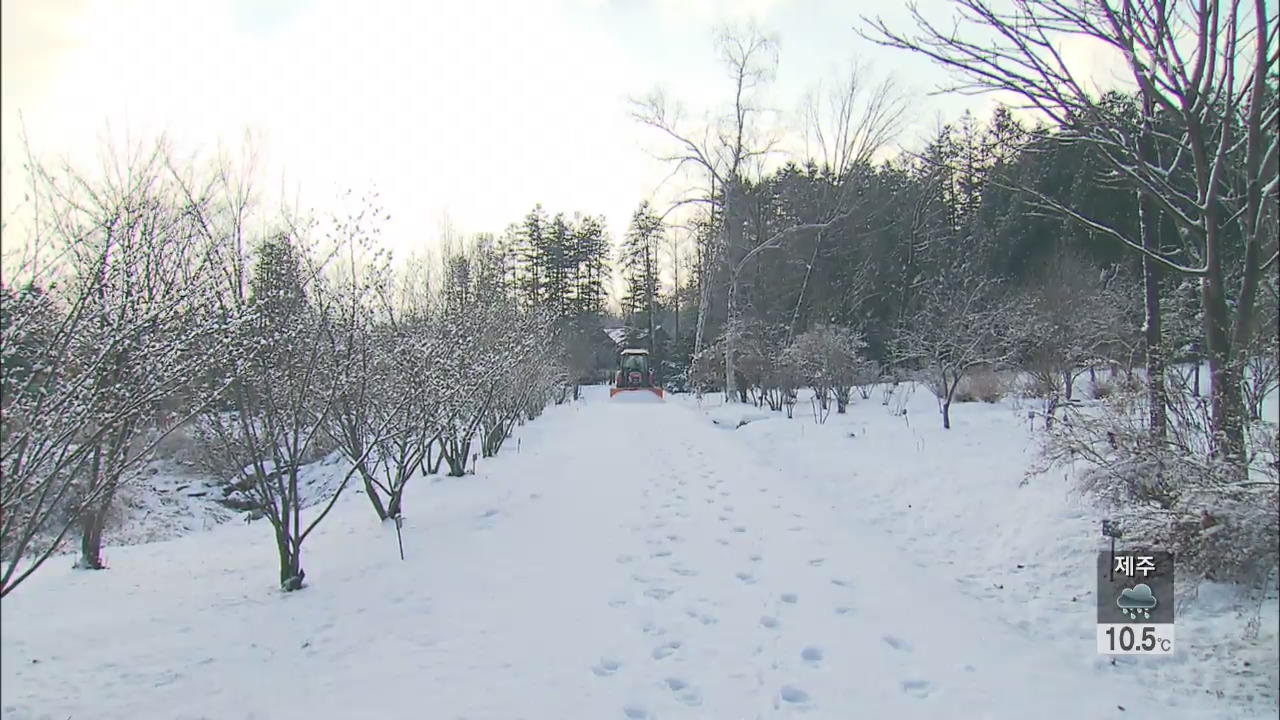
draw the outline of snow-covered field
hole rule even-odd
[[[392,527],[378,525],[365,497],[349,492],[304,548],[308,589],[280,594],[268,525],[230,522],[170,540],[110,549],[108,572],[74,571],[69,558],[56,560],[0,604],[0,710],[5,718],[549,718],[1148,718],[1259,718],[1276,716],[1276,599],[1266,601],[1260,639],[1243,640],[1245,609],[1227,588],[1209,587],[1179,612],[1177,656],[1111,663],[1094,651],[1093,554],[1104,546],[1093,511],[1060,478],[1040,477],[1020,486],[1035,446],[1024,415],[1010,404],[956,406],[951,431],[942,431],[931,395],[918,391],[905,419],[866,399],[819,427],[797,406],[795,419],[678,395],[663,403],[609,403],[603,388],[590,388],[581,403],[551,408],[469,477],[415,480],[407,491],[403,562]]]

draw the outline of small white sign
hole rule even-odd
[[[1174,623],[1148,624],[1134,624],[1116,623],[1114,624],[1097,624],[1097,646],[1099,654],[1118,655],[1167,655],[1174,653]]]

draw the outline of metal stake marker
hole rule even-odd
[[[395,520],[400,557],[402,561],[405,560],[401,531],[403,516],[398,514],[395,518]]]
[[[1110,551],[1109,574],[1109,580],[1113,583],[1114,579],[1115,565],[1114,560],[1116,539],[1122,536],[1122,532],[1118,524],[1109,519],[1102,519],[1102,532],[1105,537],[1109,537],[1111,542]]]

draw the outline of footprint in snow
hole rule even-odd
[[[782,701],[792,704],[805,704],[810,702],[810,697],[807,692],[799,688],[785,684],[780,690],[779,694]]]
[[[623,707],[624,716],[630,720],[645,720],[651,717],[644,706],[637,704],[628,704]]]
[[[733,532],[738,533],[746,533],[746,526],[734,526],[732,529]]]
[[[665,536],[668,541],[675,543],[682,542],[682,538],[676,534],[669,534]]]
[[[681,565],[674,565],[670,567],[670,571],[675,574],[685,577],[693,577],[698,575],[698,571]]]
[[[668,557],[673,553],[668,549],[661,549],[651,553],[651,557],[656,558],[664,557]]]
[[[616,599],[611,599],[608,603],[610,607],[618,608],[626,606],[629,602],[623,598],[614,598]]]
[[[819,567],[823,565],[825,561],[825,558],[814,558],[809,561],[809,565],[816,567]]]
[[[886,635],[882,637],[883,641],[892,648],[904,652],[911,652],[911,647],[908,642],[900,638],[890,635]]]
[[[717,519],[721,522],[728,522],[730,518],[724,515],[719,515]]]
[[[668,678],[664,681],[666,685],[675,695],[677,699],[685,705],[693,707],[701,705],[702,699],[700,694],[697,690],[690,687],[687,682],[680,678]]]
[[[932,684],[926,680],[916,680],[905,680],[900,683],[902,691],[907,694],[917,698],[925,698],[932,692]]]
[[[779,622],[777,618],[770,616],[762,616],[759,621],[761,626],[771,629],[775,629],[779,626]]]
[[[831,581],[832,584],[843,587],[849,587],[850,583],[848,580],[840,578],[832,578]]]
[[[665,588],[655,587],[651,587],[644,592],[645,596],[658,600],[665,600],[673,595],[674,591]]]
[[[725,546],[729,545],[729,540],[728,540],[724,538],[717,538],[717,542],[722,545],[726,545]]]
[[[597,676],[604,677],[615,674],[621,668],[621,663],[615,659],[609,658],[602,658],[599,663],[591,667],[592,672]]]
[[[500,512],[496,509],[490,509],[486,511],[480,516],[483,518],[490,518],[495,516]]]
[[[801,652],[801,659],[807,663],[816,665],[822,661],[824,657],[824,651],[820,648],[812,646],[804,648]]]
[[[851,615],[855,613],[855,611],[852,607],[844,606],[839,606],[835,608],[835,613],[839,615]]]
[[[754,584],[756,580],[751,573],[745,572],[738,572],[735,576],[742,582],[745,584]]]
[[[646,635],[659,636],[665,634],[665,629],[662,628],[651,622],[646,622],[641,629]]]
[[[762,556],[758,553],[754,553],[749,556],[750,561],[755,562],[759,562],[762,560]]]
[[[727,513],[733,511],[735,506],[727,504],[722,507],[723,511]]]
[[[795,604],[798,600],[798,595],[795,593],[783,593],[780,597],[781,601],[791,604]]]
[[[682,643],[677,640],[673,640],[659,646],[653,650],[651,654],[654,660],[659,660],[668,657],[674,653],[682,647]]]

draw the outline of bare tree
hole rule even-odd
[[[1128,299],[1116,280],[1069,252],[1059,251],[1050,258],[1041,274],[1031,283],[1018,301],[1021,311],[1016,316],[1022,326],[1015,331],[1024,348],[1022,362],[1055,406],[1058,399],[1072,401],[1075,381],[1092,367],[1105,355],[1107,346],[1120,337],[1129,318],[1126,307]]]
[[[362,294],[354,288],[336,289],[326,285],[323,270],[335,251],[356,238],[341,236],[350,229],[338,225],[333,250],[317,254],[308,238],[313,227],[291,222],[287,229],[262,244],[247,296],[230,299],[229,310],[245,321],[224,340],[232,352],[227,368],[230,408],[212,407],[202,416],[204,434],[227,465],[240,468],[238,485],[246,490],[273,529],[278,555],[281,588],[289,592],[303,587],[302,547],[307,537],[319,526],[387,427],[377,427],[364,452],[332,488],[307,488],[303,468],[327,450],[322,444],[329,421],[342,399],[358,392],[364,379],[359,344]],[[322,508],[304,522],[303,511],[314,499]]]
[[[1001,295],[995,282],[982,276],[966,261],[950,268],[921,289],[919,309],[897,330],[891,345],[891,352],[896,364],[917,368],[938,400],[944,428],[950,429],[950,408],[961,381],[969,372],[982,367],[999,367],[1011,356],[1010,329],[1013,324],[1011,305]]]
[[[1172,219],[1187,242],[1180,254],[1130,237],[1117,227],[1039,195],[1040,201],[1092,231],[1111,238],[1170,272],[1201,278],[1207,356],[1213,378],[1213,419],[1218,451],[1242,468],[1245,454],[1244,414],[1240,388],[1247,348],[1255,331],[1253,308],[1263,274],[1278,261],[1268,233],[1280,190],[1277,127],[1280,97],[1268,84],[1277,60],[1277,9],[1262,0],[1205,0],[1180,2],[1163,0],[1015,0],[1006,12],[988,0],[953,0],[959,14],[955,24],[938,25],[912,5],[917,34],[906,36],[878,20],[868,22],[867,36],[881,44],[920,53],[955,71],[960,79],[951,89],[963,92],[1010,92],[1066,130],[1068,136],[1099,150],[1117,176],[1132,184],[1153,207]],[[1120,121],[1110,104],[1065,60],[1058,41],[1068,36],[1083,37],[1116,54],[1124,62],[1143,103],[1164,119],[1158,127]],[[1243,239],[1244,250],[1235,273],[1225,265],[1224,241],[1233,232]],[[1170,152],[1151,153],[1152,132]],[[1239,279],[1236,288],[1225,285],[1232,274]]]
[[[191,219],[207,209],[210,198],[188,198],[176,190],[164,139],[117,154],[107,149],[102,178],[90,177],[66,165],[55,171],[27,156],[34,213],[28,245],[32,261],[17,268],[18,290],[6,288],[0,348],[5,371],[0,441],[0,557],[0,596],[14,589],[55,552],[74,527],[80,529],[82,567],[102,568],[100,552],[104,522],[117,489],[194,407],[199,409],[210,396],[178,397],[210,358],[195,350],[222,329],[207,311],[214,248],[202,242]]]
[[[777,41],[753,25],[744,28],[723,28],[716,36],[717,50],[733,85],[733,102],[728,116],[697,131],[686,127],[678,108],[672,106],[660,90],[631,101],[633,119],[657,131],[675,147],[673,151],[659,155],[659,159],[673,164],[673,175],[692,167],[705,177],[708,186],[701,191],[677,200],[662,217],[679,208],[695,204],[710,208],[713,215],[720,218],[719,231],[710,247],[703,249],[703,286],[700,293],[694,347],[695,355],[703,348],[705,324],[710,304],[710,285],[706,280],[724,259],[723,254],[729,246],[736,205],[753,162],[773,152],[774,143],[759,138],[756,119],[763,111],[758,94],[773,78],[777,59]]]

